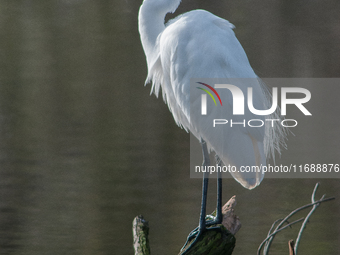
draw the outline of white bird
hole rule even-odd
[[[165,24],[165,17],[168,12],[174,13],[182,0],[144,0],[139,11],[139,31],[143,48],[146,56],[148,71],[146,83],[152,82],[151,94],[153,91],[157,97],[161,88],[163,99],[167,103],[177,125],[194,134],[202,143],[204,161],[204,165],[208,165],[208,150],[213,150],[225,165],[232,165],[238,168],[243,165],[265,165],[267,156],[274,153],[275,149],[279,150],[280,145],[284,140],[284,131],[281,127],[273,128],[262,127],[258,128],[244,128],[224,129],[223,138],[215,132],[210,132],[207,126],[207,121],[201,121],[190,115],[190,97],[196,97],[199,103],[201,90],[190,94],[190,78],[236,78],[240,80],[239,88],[246,94],[247,87],[252,87],[254,96],[253,103],[256,109],[266,109],[269,105],[269,94],[254,72],[242,47],[233,31],[234,26],[226,20],[216,16],[205,10],[194,10],[181,15]],[[263,178],[263,173],[239,173],[231,173],[237,182],[246,188],[251,189],[259,185]],[[205,209],[208,180],[206,174],[203,178],[203,188],[201,212],[199,225],[195,241],[206,228],[205,215]],[[218,182],[217,215],[214,223],[221,223],[222,218],[221,211],[221,179],[219,175]],[[231,109],[233,102],[226,102],[223,109],[227,111]],[[252,82],[242,84],[242,78],[251,78]],[[213,110],[208,114],[212,120],[217,113]],[[224,98],[230,98],[230,94],[221,92]],[[248,111],[245,117],[249,119],[253,117]],[[257,115],[256,119],[265,119]]]

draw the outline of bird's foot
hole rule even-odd
[[[188,254],[188,253],[195,245],[201,238],[203,233],[207,231],[215,230],[221,230],[220,226],[211,226],[219,223],[215,223],[213,224],[212,225],[213,221],[206,222],[212,227],[210,227],[206,228],[202,230],[201,231],[198,227],[191,231],[187,238],[187,240],[183,247],[182,247],[181,251],[183,251],[181,254],[182,255]],[[185,250],[184,249],[193,238],[195,238],[189,245]]]
[[[181,255],[186,254],[195,243],[197,243],[198,239],[202,233],[204,231],[199,231],[197,226],[197,228],[196,228],[190,232],[187,238],[186,242],[181,249],[181,251],[185,250],[184,251]],[[196,239],[191,243],[189,247],[184,250],[184,249],[187,245],[194,237]]]
[[[186,243],[183,246],[181,250],[181,252],[194,237],[195,239],[190,245],[182,254],[186,254],[189,250],[197,241],[201,235],[205,230],[215,230],[220,228],[218,226],[214,227],[212,226],[223,223],[222,222],[222,220],[218,219],[215,217],[211,215],[207,215],[206,218],[206,225],[205,229],[201,230],[197,227],[189,233]]]

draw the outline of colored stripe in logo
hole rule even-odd
[[[211,93],[207,90],[203,88],[197,87],[197,88],[202,90],[206,92],[206,93],[210,95],[214,102],[216,106],[217,105],[216,101]]]
[[[214,88],[207,84],[200,82],[196,82],[207,87],[214,92],[214,93],[218,98],[221,105],[222,107],[222,102],[220,97],[216,90]],[[213,96],[208,90],[198,87],[197,88],[202,90],[209,94],[213,100],[215,104],[216,105],[217,105],[216,101]]]

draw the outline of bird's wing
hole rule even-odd
[[[253,116],[247,111],[244,116],[232,116],[232,95],[227,89],[219,92],[224,102],[223,108],[218,108],[208,104],[207,118],[203,119],[193,115],[189,108],[200,109],[202,91],[190,89],[190,78],[230,78],[240,80],[239,86],[246,96],[248,86],[253,87],[254,97],[254,107],[261,105],[264,100],[260,84],[256,81],[257,77],[250,65],[245,53],[232,30],[233,26],[227,21],[217,17],[205,11],[193,11],[179,17],[166,28],[160,36],[159,44],[160,50],[160,59],[163,71],[162,84],[163,95],[171,110],[177,123],[188,129],[199,139],[203,138],[207,142],[208,146],[218,154],[225,164],[231,164],[238,167],[242,165],[256,165],[265,164],[265,158],[263,146],[264,134],[264,128],[253,128],[237,126],[233,129],[220,128],[220,131],[212,130],[211,126],[214,118],[220,118],[222,112],[225,119],[232,119],[237,123]],[[254,188],[262,179],[264,175],[233,173],[234,178],[247,188]],[[251,78],[252,82],[241,83],[243,78]]]

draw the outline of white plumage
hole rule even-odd
[[[199,139],[205,140],[209,148],[215,151],[226,165],[230,164],[237,167],[266,164],[266,155],[273,154],[274,149],[278,149],[283,140],[284,132],[280,127],[274,128],[252,128],[242,127],[211,132],[207,127],[207,123],[212,123],[212,119],[217,117],[222,108],[227,119],[236,117],[231,115],[232,104],[230,92],[226,91],[221,92],[221,98],[229,98],[228,102],[224,103],[223,108],[210,107],[208,117],[211,122],[201,120],[190,116],[190,78],[223,78],[238,79],[238,85],[246,96],[248,87],[252,87],[254,95],[254,108],[259,109],[268,109],[269,101],[269,95],[266,89],[258,79],[249,63],[247,56],[233,31],[234,26],[227,21],[203,10],[196,10],[188,12],[164,24],[165,15],[169,12],[175,12],[181,0],[144,0],[139,12],[139,30],[144,51],[147,59],[148,73],[146,83],[152,82],[152,91],[157,97],[161,88],[164,101],[168,104],[177,125],[191,132]],[[232,174],[235,179],[246,188],[251,189],[259,185],[263,178],[263,173],[238,173]],[[264,117],[254,115],[248,111],[242,118],[247,119],[264,119]],[[197,90],[197,94],[191,92],[191,97],[198,98],[193,105],[199,107],[201,91]],[[251,78],[248,83],[245,78]]]

